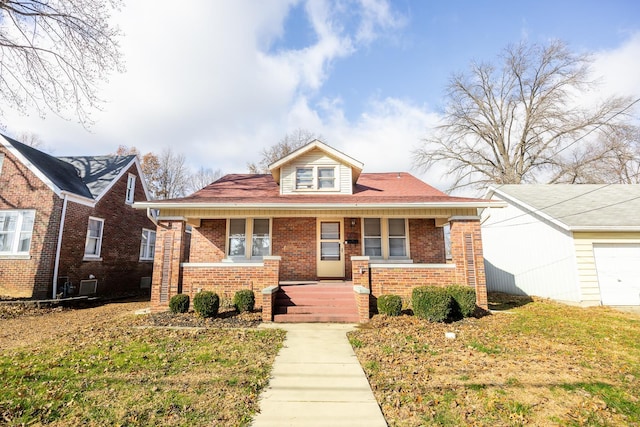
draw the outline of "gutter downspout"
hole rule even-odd
[[[64,225],[66,216],[67,204],[68,200],[66,192],[63,199],[63,205],[60,223],[56,252],[54,264],[53,282],[53,286],[52,299],[56,299],[58,274],[61,249],[61,244],[62,242]]]

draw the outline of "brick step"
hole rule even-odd
[[[321,305],[344,304],[351,304],[355,303],[355,299],[354,295],[345,296],[345,297],[332,296],[322,297],[304,295],[302,296],[277,296],[275,300],[275,305]]]
[[[357,314],[357,308],[354,304],[346,306],[333,306],[311,305],[283,306],[278,306],[274,307],[274,314]]]
[[[279,323],[358,323],[359,319],[357,314],[352,315],[340,314],[274,314],[274,322]]]
[[[347,287],[331,288],[325,287],[295,288],[291,288],[281,287],[279,292],[290,294],[309,294],[324,293],[347,294],[353,294],[353,287]]]

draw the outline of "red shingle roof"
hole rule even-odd
[[[319,193],[315,194],[300,194],[280,195],[280,190],[278,185],[270,174],[231,174],[225,176],[197,192],[184,198],[160,201],[164,204],[168,202],[201,204],[205,203],[218,204],[299,204],[352,204],[423,203],[472,202],[480,200],[460,197],[452,197],[427,184],[408,173],[400,172],[394,173],[361,173],[352,195]]]

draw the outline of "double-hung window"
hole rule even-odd
[[[239,219],[229,219],[228,247],[227,252],[228,256],[234,258],[259,258],[270,255],[271,251],[270,226],[270,219],[264,219],[253,218],[245,219],[243,218]]]
[[[7,210],[5,211],[0,211],[0,255],[27,255],[29,252],[35,216],[35,210]]]
[[[156,232],[152,230],[147,229],[143,229],[142,234],[140,252],[140,260],[145,261],[150,261],[154,259],[155,248]]]
[[[126,197],[125,202],[128,204],[132,204],[134,201],[136,176],[132,174],[128,174],[127,184]]]
[[[99,218],[90,217],[88,223],[85,245],[85,252],[84,254],[85,258],[99,258],[101,253],[101,248],[103,233],[104,220]]]
[[[407,256],[406,241],[405,219],[401,218],[388,219],[389,256],[391,258],[396,257],[400,257],[402,258]]]
[[[406,219],[402,218],[391,218],[387,219],[375,218],[364,218],[363,223],[363,254],[372,258],[385,259],[406,259],[408,256],[407,233],[407,228]]]
[[[296,168],[296,189],[313,189],[313,168],[307,167],[303,168]]]
[[[318,189],[335,189],[335,167],[319,167],[318,170],[317,185]]]
[[[380,218],[364,218],[364,255],[373,258],[382,258],[382,245],[381,222]]]
[[[337,168],[334,166],[306,166],[296,168],[295,185],[295,190],[337,190]]]

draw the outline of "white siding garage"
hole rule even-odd
[[[508,207],[501,209],[486,208],[482,214],[482,234],[487,282],[487,290],[546,297],[560,301],[577,303],[582,306],[605,305],[640,306],[640,203],[640,184],[523,184],[491,187],[487,194],[489,198],[506,202]]]
[[[602,304],[607,305],[640,305],[640,244],[594,244],[593,249]]]

